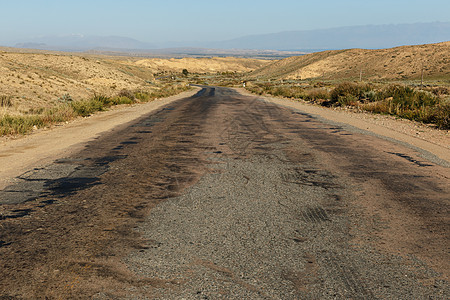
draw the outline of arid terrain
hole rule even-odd
[[[96,93],[110,94],[125,89],[140,89],[150,85],[146,82],[154,79],[151,71],[133,65],[124,61],[118,61],[65,54],[21,53],[1,52],[0,57],[0,95],[12,97],[13,107],[8,109],[8,113],[28,111],[30,108],[54,106],[63,95],[68,94],[75,100],[91,97]]]
[[[25,113],[43,107],[53,107],[69,96],[74,100],[79,100],[91,97],[95,94],[110,95],[116,94],[123,89],[130,90],[154,90],[159,88],[155,77],[174,74],[180,75],[184,68],[190,72],[207,73],[228,72],[248,72],[256,69],[268,63],[268,60],[260,60],[228,58],[197,59],[193,58],[183,59],[144,59],[128,57],[106,56],[25,50],[6,48],[0,48],[0,96],[11,96],[12,106],[8,108],[0,107],[0,114],[4,113],[15,114]]]
[[[0,53],[0,96],[13,104],[1,107],[1,120],[12,120],[6,114],[21,115],[16,120],[31,120],[38,108],[46,108],[40,117],[49,117],[69,96],[75,100],[61,106],[79,113],[68,122],[54,121],[58,126],[42,126],[19,138],[3,137],[0,141],[0,299],[421,299],[447,299],[449,294],[449,178],[450,154],[449,131],[422,123],[397,119],[393,116],[360,113],[346,104],[394,103],[394,97],[385,98],[384,82],[376,92],[363,90],[371,83],[344,82],[353,76],[352,62],[363,61],[384,80],[401,80],[401,75],[378,70],[375,63],[399,57],[397,73],[406,69],[401,62],[410,56],[425,57],[422,48],[432,52],[427,59],[435,63],[425,76],[449,82],[449,43],[439,44],[372,51],[354,50],[320,53],[273,62],[230,58],[202,59],[157,59],[6,50]],[[404,108],[404,112],[427,111],[440,114],[446,125],[448,87],[443,87],[444,94],[432,94],[442,86],[417,87],[397,84],[394,93],[402,90],[413,106]],[[317,70],[308,74],[315,79],[300,81],[297,77],[319,66],[326,66],[330,75],[344,80],[336,83],[322,81]],[[323,94],[337,100],[327,107],[316,105],[324,102],[300,100],[303,95]],[[87,112],[73,103],[105,107]],[[416,107],[417,100],[429,99],[429,106]],[[340,67],[330,67],[332,57],[341,60]],[[160,97],[151,92],[169,90],[173,92]],[[210,86],[226,81],[235,87]],[[373,103],[361,97],[375,96]],[[338,89],[356,94],[337,94]],[[410,71],[407,80],[418,78]],[[373,53],[382,53],[370,63]],[[241,87],[250,75],[246,89]],[[192,84],[202,81],[211,85]]]
[[[420,79],[422,75],[422,68],[424,77],[428,79],[440,79],[449,80],[450,72],[450,41],[437,44],[431,44],[416,46],[407,46],[387,49],[375,50],[353,49],[320,52],[297,57],[293,57],[274,62],[252,73],[251,78],[276,79],[306,79],[315,78],[326,80],[358,79],[361,77],[366,80]]]
[[[156,72],[181,72],[185,69],[192,73],[209,73],[236,72],[240,73],[249,72],[260,68],[271,62],[267,60],[263,60],[240,58],[227,57],[223,58],[219,57],[214,57],[212,58],[193,58],[171,59],[160,59],[154,58],[138,60],[134,63],[139,66],[144,66]]]
[[[375,80],[419,80],[423,74],[425,80],[437,80],[448,84],[450,73],[450,41],[445,43],[416,46],[408,46],[389,49],[375,50],[354,49],[322,52],[293,57],[281,60],[265,60],[238,58],[194,58],[168,59],[97,55],[74,53],[52,52],[26,49],[0,48],[0,96],[10,97],[13,105],[7,109],[1,108],[0,114],[15,114],[26,113],[42,107],[52,107],[69,96],[74,100],[86,99],[96,94],[113,95],[124,89],[129,90],[154,90],[159,88],[155,78],[164,78],[173,74],[180,75],[185,68],[190,73],[211,74],[226,73],[241,74],[250,79],[292,79],[349,80],[354,79]]]

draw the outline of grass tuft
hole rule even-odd
[[[39,116],[15,116],[5,115],[0,118],[0,135],[21,134],[25,134],[35,127],[38,128],[42,127],[44,124],[42,120]]]

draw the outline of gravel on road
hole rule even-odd
[[[18,183],[0,191],[0,295],[8,298],[174,299],[447,299],[449,294],[449,169],[424,157],[412,148],[297,110],[277,105],[252,96],[244,96],[233,89],[205,87],[194,96],[179,100],[90,142],[79,152],[45,166],[25,173],[18,178]]]

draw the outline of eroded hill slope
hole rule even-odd
[[[254,78],[293,79],[300,79],[319,78],[327,80],[340,79],[355,79],[361,76],[365,79],[419,79],[422,75],[422,69],[424,75],[428,78],[448,78],[450,75],[450,42],[443,42],[443,43],[414,46],[405,46],[388,49],[374,50],[355,49],[319,52],[302,56],[292,57],[269,64],[257,70],[250,75]]]

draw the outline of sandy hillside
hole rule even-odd
[[[148,67],[156,72],[167,71],[180,72],[185,69],[192,73],[205,73],[228,72],[249,72],[267,65],[271,61],[265,60],[238,58],[227,57],[225,58],[213,57],[215,58],[193,58],[171,59],[167,60],[165,59],[143,59],[136,62],[136,65]]]
[[[351,49],[347,50],[328,51],[310,54],[298,57],[293,57],[274,62],[255,71],[250,77],[284,79],[306,79],[310,78],[337,79],[355,79],[360,77],[361,70],[364,79],[420,79],[423,67],[425,78],[432,79],[449,78],[450,74],[450,42],[413,46],[406,46],[388,49],[376,50]]]
[[[16,111],[25,111],[31,107],[42,107],[54,105],[63,95],[68,94],[75,100],[91,97],[94,93],[111,94],[122,89],[139,89],[147,85],[147,81],[153,80],[153,76],[150,71],[125,62],[63,54],[23,53],[0,52],[0,95],[11,96]]]
[[[63,96],[68,94],[75,100],[86,99],[96,94],[114,95],[123,89],[134,90],[147,90],[157,88],[154,77],[154,73],[165,72],[180,72],[184,69],[194,72],[206,73],[219,71],[244,72],[254,70],[264,65],[267,61],[246,59],[226,58],[202,59],[143,59],[128,57],[97,56],[88,55],[27,50],[8,48],[0,48],[0,96],[12,97],[13,107],[0,107],[0,113],[24,113],[36,108],[53,106],[58,103]]]

